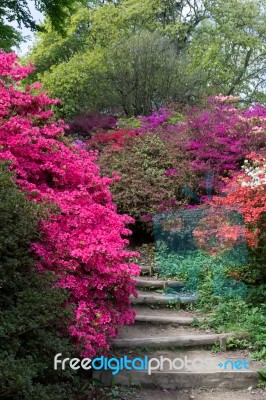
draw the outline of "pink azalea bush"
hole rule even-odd
[[[229,176],[234,171],[240,170],[242,164],[246,155],[252,151],[265,152],[266,148],[265,140],[266,134],[266,108],[261,106],[257,106],[247,109],[239,109],[231,102],[235,103],[237,99],[232,96],[216,96],[209,99],[208,108],[203,110],[195,109],[188,115],[187,122],[182,124],[183,129],[188,133],[189,141],[185,145],[185,149],[191,158],[191,168],[199,177],[201,186],[205,187],[205,173],[214,173],[214,189],[221,190],[222,177]]]
[[[33,244],[32,248],[37,260],[36,264],[40,272],[48,270],[53,271],[59,278],[59,285],[71,292],[70,302],[74,307],[75,319],[69,329],[71,336],[83,354],[90,357],[108,348],[108,338],[116,336],[118,328],[122,325],[131,323],[135,317],[130,307],[129,294],[136,294],[134,284],[130,276],[139,274],[139,266],[129,262],[129,258],[137,254],[125,250],[130,232],[125,225],[134,222],[130,216],[117,214],[108,186],[115,178],[101,178],[95,162],[97,153],[85,151],[83,147],[68,141],[64,136],[65,125],[63,121],[55,121],[50,107],[58,101],[52,100],[44,93],[40,93],[41,85],[35,84],[26,87],[25,91],[19,90],[18,83],[31,72],[33,68],[19,66],[16,55],[1,52],[0,60],[0,160],[10,160],[10,169],[15,171],[20,188],[28,194],[29,199],[45,204],[49,211],[49,216],[41,221],[40,228],[42,234],[39,242]]]
[[[154,131],[167,122],[171,114],[170,110],[166,108],[162,108],[157,111],[155,111],[149,116],[139,116],[138,119],[141,123],[141,127],[137,128],[137,132],[141,132]]]

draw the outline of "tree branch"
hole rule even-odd
[[[231,95],[235,89],[235,88],[241,81],[241,80],[245,73],[249,64],[250,58],[251,58],[252,50],[253,49],[249,49],[246,55],[244,65],[241,71],[234,81],[231,87],[227,93],[227,96]]]

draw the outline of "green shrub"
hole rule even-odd
[[[127,117],[129,118],[124,117],[120,117],[118,120],[118,125],[119,129],[137,129],[141,127],[141,122],[138,118],[134,117]]]
[[[214,309],[210,319],[210,326],[220,332],[241,331],[245,331],[249,332],[250,336],[248,343],[250,349],[254,351],[254,358],[266,360],[266,331],[265,327],[266,315],[266,306],[262,302],[255,305],[249,302],[247,299],[236,298],[224,302],[220,302]],[[233,340],[231,347],[237,347],[238,343]]]
[[[102,151],[99,162],[101,167],[102,174],[111,176],[113,171],[116,171],[120,176],[122,180],[114,182],[111,188],[114,200],[118,207],[119,212],[128,214],[136,219],[136,225],[133,230],[140,226],[147,232],[151,232],[151,218],[153,214],[173,209],[187,202],[182,197],[182,188],[190,184],[191,178],[183,154],[176,151],[171,151],[160,137],[159,133],[149,133],[141,133],[138,137],[129,141],[122,147],[118,149],[107,148]],[[174,174],[169,176],[166,172],[174,170]]]
[[[23,193],[19,191],[5,165],[0,164],[0,302],[0,395],[1,399],[28,400],[61,400],[74,398],[73,379],[77,379],[71,371],[54,371],[53,366],[54,355],[61,352],[66,357],[73,354],[73,347],[65,337],[67,323],[71,317],[71,311],[62,307],[66,300],[66,296],[62,289],[53,289],[55,282],[52,275],[40,274],[34,265],[34,261],[29,250],[32,241],[38,240],[38,215],[42,212],[34,203],[30,203]],[[79,385],[77,380],[76,385],[77,391]]]

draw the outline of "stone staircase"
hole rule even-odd
[[[209,330],[203,331],[196,327],[195,321],[201,322],[208,317],[182,310],[184,304],[188,304],[197,300],[196,296],[178,294],[178,289],[176,293],[162,294],[167,288],[180,288],[184,286],[181,282],[159,279],[153,275],[153,269],[143,266],[141,277],[136,278],[136,285],[138,289],[138,298],[132,297],[132,303],[136,311],[136,317],[134,325],[124,326],[121,330],[118,338],[111,340],[112,353],[109,357],[122,357],[126,355],[129,359],[148,357],[150,359],[163,357],[165,360],[161,369],[154,360],[152,373],[148,374],[148,370],[121,370],[117,375],[112,375],[112,371],[94,371],[94,377],[101,380],[105,385],[115,384],[120,385],[150,387],[165,389],[191,389],[197,387],[216,389],[246,389],[257,384],[259,378],[256,371],[262,367],[259,362],[252,362],[248,364],[249,369],[243,367],[244,360],[248,360],[248,354],[244,351],[227,351],[226,345],[229,338],[247,338],[248,333],[226,333],[218,334]],[[216,344],[220,344],[220,353],[214,354],[210,348]],[[176,369],[171,368],[171,362],[177,359],[179,364]],[[162,293],[157,293],[160,289]]]

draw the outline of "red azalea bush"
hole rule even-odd
[[[20,188],[27,192],[30,200],[45,204],[49,211],[49,218],[42,220],[40,226],[42,237],[41,241],[33,244],[32,248],[37,259],[37,265],[40,272],[48,270],[53,271],[60,279],[59,284],[70,292],[70,303],[74,305],[75,319],[70,329],[71,336],[82,350],[82,355],[93,356],[98,352],[108,348],[108,338],[116,336],[118,327],[134,320],[134,314],[130,307],[129,295],[135,293],[134,283],[130,276],[139,274],[138,266],[127,261],[135,254],[124,249],[128,241],[125,237],[131,233],[124,225],[134,221],[129,216],[117,214],[109,189],[112,178],[100,178],[99,169],[95,163],[96,155],[68,141],[64,136],[64,121],[53,121],[53,112],[48,108],[57,101],[51,99],[46,94],[37,92],[41,87],[36,84],[27,87],[25,91],[20,91],[16,83],[28,75],[32,68],[18,66],[16,55],[0,53],[0,160],[10,160],[11,164],[10,169],[15,171]]]
[[[216,257],[220,257],[234,247],[238,243],[243,241],[244,231],[243,227],[240,225],[235,225],[230,214],[234,209],[233,207],[213,207],[208,208],[209,215],[201,219],[198,225],[193,231],[193,236],[197,247],[202,253]]]
[[[260,156],[255,153],[251,153],[247,157],[244,163],[242,172],[235,173],[234,177],[230,180],[227,180],[227,186],[223,191],[226,196],[213,198],[211,204],[214,206],[221,205],[227,207],[235,207],[240,210],[244,217],[245,229],[245,234],[249,248],[255,256],[256,264],[266,273],[266,236],[265,232],[266,224],[266,159],[262,156]],[[220,227],[219,235],[224,240],[228,234],[228,227]]]
[[[167,123],[171,114],[170,110],[164,109],[160,109],[152,114],[151,116],[140,116],[136,118],[134,122],[139,122],[139,127],[128,129],[123,129],[119,128],[115,130],[107,132],[96,132],[92,137],[87,143],[88,147],[93,149],[102,150],[106,147],[108,147],[110,151],[114,150],[115,151],[120,149],[129,143],[130,139],[134,139],[141,134],[144,134],[148,132],[156,132],[163,124]],[[132,117],[127,120],[132,122]],[[125,123],[125,119],[123,122]]]
[[[128,129],[118,129],[114,131],[104,132],[97,132],[87,143],[87,144],[90,148],[99,150],[100,151],[104,149],[106,147],[110,148],[110,150],[118,150],[125,146],[131,138],[134,138],[138,136],[138,132]]]
[[[239,205],[246,224],[246,236],[250,247],[255,247],[259,245],[260,237],[263,233],[266,223],[263,222],[266,211],[266,160],[261,156],[251,153],[247,158],[243,166],[243,172],[236,173],[232,179],[228,183],[226,188],[224,189],[225,197],[214,197],[212,201],[216,204],[231,205]]]

